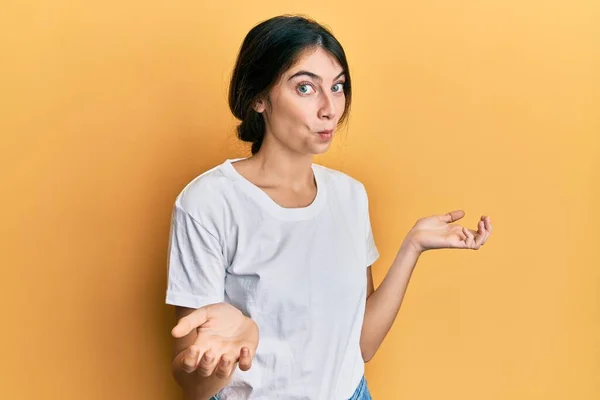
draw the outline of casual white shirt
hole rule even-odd
[[[213,303],[228,302],[257,322],[260,332],[259,345],[250,371],[235,370],[229,385],[218,394],[221,400],[261,399],[310,400],[323,399],[348,400],[364,375],[364,366],[359,343],[366,302],[366,268],[380,257],[372,235],[367,194],[362,183],[346,174],[314,163],[312,167],[317,185],[317,195],[310,205],[300,208],[285,208],[280,206],[261,189],[242,176],[231,164],[239,159],[230,159],[196,177],[178,195],[173,209],[168,258],[168,283],[165,303],[192,308],[197,308]]]

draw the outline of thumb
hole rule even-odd
[[[441,216],[441,219],[443,222],[450,223],[454,222],[464,217],[466,213],[462,210],[455,210]]]
[[[188,334],[193,330],[199,327],[205,323],[208,319],[208,313],[205,306],[195,310],[189,314],[179,320],[176,326],[172,329],[171,333],[173,337],[178,338],[184,337]]]

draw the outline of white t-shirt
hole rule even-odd
[[[313,163],[312,167],[317,185],[317,196],[309,206],[301,208],[285,208],[278,205],[261,189],[239,174],[232,164],[239,159],[229,159],[192,180],[177,197],[173,211],[169,244],[167,304],[198,308],[212,303],[225,302],[231,304],[256,321],[260,329],[259,343],[252,367],[249,371],[236,370],[229,385],[218,394],[222,400],[254,399],[317,400],[348,400],[364,375],[364,366],[359,343],[366,302],[366,268],[380,256],[373,239],[368,209],[368,199],[363,183],[341,172]]]

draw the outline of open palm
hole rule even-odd
[[[478,250],[487,241],[492,231],[492,226],[489,216],[482,216],[478,224],[477,230],[471,230],[463,226],[452,223],[464,217],[465,213],[461,210],[456,210],[443,215],[436,215],[419,219],[410,231],[409,236],[414,247],[420,252],[432,249],[449,248],[457,248]]]

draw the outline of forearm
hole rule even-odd
[[[407,289],[408,284],[420,254],[406,240],[398,252],[396,257],[386,276],[380,285],[367,299],[363,325],[361,334],[360,345],[363,358],[365,362],[369,361],[375,354],[389,331],[398,313]]]
[[[175,380],[182,389],[184,396],[184,400],[208,400],[222,389],[229,384],[231,377],[222,379],[217,376],[213,372],[212,376],[204,377],[196,372],[188,373],[182,369],[182,359],[187,349],[177,355],[173,361],[172,366],[172,373]],[[234,371],[237,367],[237,362],[234,369]]]

